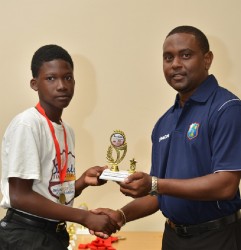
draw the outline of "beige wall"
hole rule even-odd
[[[0,0],[0,72],[1,77],[0,106],[1,121],[0,134],[1,139],[8,124],[15,114],[37,103],[37,95],[29,88],[29,81],[31,77],[30,62],[33,52],[42,45],[53,43],[60,45],[67,49],[73,57],[75,64],[76,90],[74,99],[64,114],[64,118],[74,129],[76,133],[76,159],[78,175],[90,166],[106,164],[106,152],[109,145],[109,137],[113,130],[120,129],[124,131],[127,137],[128,147],[127,157],[121,166],[129,165],[129,160],[134,156],[138,162],[138,169],[149,172],[151,153],[151,144],[150,137],[153,126],[156,121],[173,102],[175,93],[165,82],[162,72],[162,43],[166,34],[175,26],[186,24],[197,26],[208,35],[214,55],[214,61],[210,72],[214,73],[223,86],[233,91],[241,98],[241,88],[240,84],[241,54],[240,12],[241,6],[240,0],[201,0],[172,1],[162,0],[47,0]],[[82,195],[76,200],[75,207],[85,201],[90,208],[103,207],[119,208],[131,199],[124,196],[120,193],[116,184],[109,182],[105,186],[86,189]],[[126,225],[124,230],[163,230],[164,218],[160,212],[150,217]],[[0,216],[5,212],[0,208]]]

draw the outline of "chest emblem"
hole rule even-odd
[[[198,134],[199,124],[197,123],[192,123],[189,127],[189,131],[188,129],[187,135],[188,139],[191,139],[189,140],[193,139],[198,136]]]

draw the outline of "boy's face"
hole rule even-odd
[[[75,79],[74,81],[73,69],[69,63],[61,59],[57,59],[48,62],[44,62],[40,68],[39,73],[37,77],[31,80],[31,86],[34,90],[38,92],[40,102],[44,109],[56,110],[56,109],[61,110],[69,105],[74,93]]]

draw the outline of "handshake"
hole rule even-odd
[[[86,213],[83,225],[87,227],[92,235],[96,235],[98,237],[104,238],[108,238],[111,234],[121,229],[121,227],[125,225],[128,221],[135,219],[136,218],[129,218],[122,209],[113,210],[108,208],[99,208],[89,211],[85,211]],[[152,186],[152,177],[144,172],[135,172],[127,177],[123,182],[116,182],[120,186],[120,190],[125,196],[129,196],[133,198],[137,198],[141,197],[146,196],[150,193]],[[89,180],[84,182],[89,185],[96,186],[102,185],[107,182],[97,178],[98,183],[90,183],[89,173],[84,176]],[[98,176],[101,174],[99,172]]]
[[[120,230],[122,226],[124,226],[126,223],[126,217],[124,213],[121,209],[115,210],[110,209],[106,208],[97,208],[99,209],[91,210],[90,212],[99,217],[106,217],[106,223],[104,223],[104,225],[103,230],[99,231],[96,231],[89,229],[90,234],[95,235],[98,237],[103,238],[108,238],[111,234],[116,232]]]

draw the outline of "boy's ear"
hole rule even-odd
[[[30,84],[31,88],[36,91],[38,91],[38,86],[36,78],[32,78],[34,79],[31,79]]]

